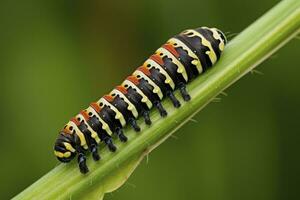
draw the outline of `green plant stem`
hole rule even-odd
[[[93,162],[89,157],[88,162],[91,171],[86,175],[80,174],[75,162],[65,165],[61,164],[55,168],[32,185],[15,197],[14,199],[79,199],[89,194],[96,196],[99,192],[99,197],[104,193],[112,189],[103,191],[99,191],[102,185],[104,185],[106,180],[113,175],[115,171],[125,166],[130,162],[138,161],[142,156],[147,154],[186,122],[221,92],[255,67],[299,33],[300,23],[300,0],[283,0],[258,20],[243,31],[228,44],[221,59],[216,66],[188,85],[188,90],[191,95],[192,99],[189,103],[184,103],[180,109],[175,109],[168,100],[164,100],[163,104],[169,113],[168,117],[162,119],[156,111],[151,112],[151,116],[153,120],[153,125],[148,127],[139,120],[143,131],[138,134],[129,129],[125,129],[125,133],[129,137],[129,141],[125,145],[117,142],[118,150],[116,153],[111,153],[106,150],[101,150],[102,160],[98,162]],[[181,99],[177,93],[177,97]]]

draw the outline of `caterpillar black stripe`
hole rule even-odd
[[[214,65],[219,58],[227,42],[225,36],[219,29],[203,27],[200,28],[187,30],[177,35],[170,39],[152,55],[130,76],[120,85],[114,88],[108,95],[104,95],[101,99],[96,102],[90,104],[88,108],[82,111],[68,122],[59,134],[54,147],[54,152],[59,161],[64,162],[70,162],[77,154],[79,167],[82,173],[87,173],[88,169],[86,162],[86,152],[90,151],[94,160],[99,160],[98,146],[101,141],[106,144],[110,151],[114,152],[117,149],[112,138],[113,134],[123,142],[127,142],[127,138],[122,130],[128,123],[136,132],[140,131],[140,128],[136,121],[141,115],[144,119],[146,124],[150,125],[151,121],[149,113],[152,107],[156,108],[162,117],[167,116],[167,112],[161,104],[162,99],[168,97],[176,108],[180,107],[180,102],[173,94],[174,90],[179,90],[185,102],[191,98],[186,89],[186,84]]]

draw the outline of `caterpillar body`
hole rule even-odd
[[[96,102],[91,103],[89,107],[83,110],[68,122],[60,132],[54,147],[54,153],[60,162],[70,162],[77,154],[79,168],[81,173],[87,173],[89,170],[86,164],[86,152],[90,151],[95,162],[101,158],[98,152],[98,146],[101,142],[105,143],[109,150],[113,152],[118,150],[113,141],[113,134],[123,142],[127,142],[127,137],[122,131],[125,126],[130,125],[135,131],[139,132],[140,128],[136,121],[138,117],[143,117],[147,125],[151,124],[149,112],[153,107],[158,110],[162,117],[167,116],[167,112],[161,104],[162,99],[166,97],[170,99],[176,108],[180,107],[180,102],[173,94],[174,90],[179,90],[185,102],[191,98],[186,89],[186,84],[204,72],[215,64],[220,57],[227,42],[225,35],[219,30],[215,28],[199,27],[201,28],[186,30],[170,39],[163,45],[140,66],[131,76],[127,77],[123,83],[115,88],[107,95],[105,95]]]

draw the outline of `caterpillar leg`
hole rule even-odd
[[[130,118],[128,121],[129,123],[136,132],[139,132],[141,130],[139,126],[137,124],[136,120],[134,118]]]
[[[117,127],[115,130],[115,134],[117,135],[121,142],[126,142],[128,139],[124,134],[121,127]]]
[[[86,157],[81,151],[78,156],[78,162],[79,168],[81,173],[86,174],[89,170],[86,164]]]
[[[186,85],[184,83],[180,83],[179,88],[181,94],[184,100],[185,101],[189,101],[191,98],[186,89]]]
[[[115,152],[117,149],[117,148],[113,143],[112,138],[109,136],[105,136],[103,140],[104,142],[108,147],[108,148],[111,152]]]
[[[144,117],[145,122],[147,125],[151,125],[152,121],[151,123],[150,114],[150,112],[145,110],[142,112],[142,116]]]
[[[176,107],[177,108],[181,106],[180,102],[178,100],[175,96],[172,91],[168,91],[166,94],[170,99],[172,102],[175,108]]]
[[[161,102],[157,101],[156,100],[153,104],[158,110],[161,116],[163,117],[167,116],[167,112],[162,105]]]
[[[90,150],[92,154],[93,159],[96,161],[100,160],[101,157],[100,156],[98,153],[98,149],[96,144],[92,144],[90,148]]]

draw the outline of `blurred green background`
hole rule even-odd
[[[97,1],[55,0],[51,1],[31,0],[0,0],[0,73],[1,105],[0,163],[0,199],[9,199],[21,191],[58,164],[53,154],[52,146],[59,130],[70,117],[119,83],[138,66],[164,42],[173,35],[187,28],[194,28],[200,26],[216,26],[225,32],[238,33],[278,2],[273,0],[248,1],[226,0],[191,0],[177,1],[173,0]],[[257,68],[265,75],[250,74],[240,80],[226,91],[227,95],[218,103],[211,103],[195,117],[196,122],[190,122],[174,134],[176,138],[171,138],[150,155],[148,164],[144,161],[120,190],[106,196],[106,199],[163,199],[250,200],[298,199],[300,195],[299,189],[300,179],[300,133],[299,129],[300,109],[300,79],[299,40],[294,39],[287,45]]]

